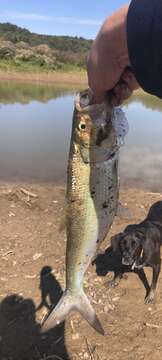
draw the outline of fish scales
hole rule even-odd
[[[89,264],[90,253],[91,247],[91,243],[89,248],[87,244],[87,241],[92,238],[93,234],[96,230],[95,223],[96,220],[93,199],[87,195],[89,191],[89,185],[90,169],[89,165],[83,163],[78,152],[77,161],[76,163],[71,160],[68,172],[68,177],[71,179],[73,184],[75,181],[75,187],[67,187],[71,190],[67,192],[67,202],[68,206],[67,211],[67,239],[71,239],[67,243],[67,259],[66,268],[67,266],[66,278],[67,286],[75,290],[79,288],[82,281],[84,271],[84,267]],[[77,251],[73,250],[77,247]]]
[[[85,270],[88,266],[99,244],[105,237],[115,215],[117,199],[118,199],[117,181],[118,177],[116,172],[116,177],[112,183],[112,169],[117,160],[114,160],[112,165],[112,160],[97,165],[95,164],[91,165],[83,163],[81,156],[78,154],[77,162],[76,163],[72,161],[69,167],[69,173],[68,175],[70,179],[74,178],[75,187],[70,186],[70,190],[67,194],[68,209],[67,210],[68,214],[67,233],[67,238],[71,240],[67,244],[67,284],[73,284],[74,288],[78,287],[80,288]],[[79,274],[79,280],[77,277],[77,285],[73,279],[74,277],[76,280],[76,273]],[[110,215],[108,219],[108,206]],[[73,251],[77,245],[77,251]],[[82,261],[84,264],[84,272],[83,270]]]
[[[100,242],[104,239],[108,232],[112,223],[117,210],[119,188],[118,179],[118,150],[120,146],[118,142],[122,141],[125,134],[123,116],[121,116],[119,136],[117,136],[117,123],[113,124],[113,115],[112,110],[108,109],[106,104],[98,105],[91,105],[91,95],[88,90],[79,94],[76,99],[73,117],[73,123],[67,175],[67,208],[66,229],[67,237],[66,260],[66,288],[64,293],[58,304],[49,316],[43,325],[42,331],[46,331],[55,326],[65,319],[69,312],[77,309],[95,330],[102,334],[104,333],[102,326],[95,312],[83,290],[83,277],[88,267],[95,255]],[[118,120],[121,114],[118,109]]]

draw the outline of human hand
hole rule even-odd
[[[112,90],[107,91],[104,96],[105,97],[109,100],[110,104],[114,106],[117,106],[123,103],[123,101],[127,99],[132,95],[133,91],[139,88],[139,85],[131,69],[132,68],[127,67],[122,74],[121,77],[119,81]]]
[[[132,94],[132,91],[138,88],[138,84],[130,68],[127,44],[127,36],[126,32],[127,20],[128,6],[124,6],[105,21],[98,34],[92,46],[89,56],[87,67],[88,78],[89,86],[92,90],[94,95],[94,102],[101,102],[108,96],[112,105],[119,105]]]

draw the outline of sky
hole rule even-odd
[[[87,38],[95,38],[96,35],[101,25],[105,18],[123,5],[129,1],[117,0],[41,0],[0,0],[0,22],[9,22],[28,29],[33,32],[42,34],[57,35],[81,36]]]

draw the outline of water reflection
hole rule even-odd
[[[52,99],[56,99],[56,98],[65,96],[69,93],[70,94],[74,93],[76,90],[76,86],[70,85],[61,85],[53,86],[52,84],[48,84],[44,85],[39,83],[25,83],[21,82],[19,83],[8,81],[6,82],[0,82],[0,104],[12,104],[16,103],[27,104],[33,101],[39,101],[45,103]]]
[[[147,109],[149,109],[162,112],[162,100],[157,97],[153,96],[142,91],[136,91],[132,97],[126,102],[126,106],[130,106],[128,105],[135,102],[138,103],[142,105]]]
[[[130,102],[130,104],[124,108],[129,122],[130,130],[126,140],[126,146],[122,149],[121,158],[121,182],[128,185],[144,187],[153,191],[162,191],[162,144],[161,140],[162,134],[162,115],[160,110],[151,110],[153,102],[150,103],[150,109],[147,98],[147,109],[143,103],[143,98],[140,102],[135,99]],[[161,101],[157,99],[157,107],[162,109],[161,105]]]
[[[66,98],[61,96],[56,99],[50,100],[47,105],[41,102],[34,101],[27,105],[23,105],[18,103],[11,105],[1,105],[0,110],[0,165],[1,171],[0,178],[17,180],[22,179],[26,180],[55,181],[65,179],[65,173],[68,147],[70,136],[72,109],[73,97],[67,95]]]
[[[12,180],[59,181],[65,181],[66,175],[66,166],[71,129],[71,123],[73,107],[74,94],[78,89],[74,87],[46,85],[14,83],[14,82],[0,83],[0,179]],[[152,191],[162,191],[162,144],[161,140],[162,134],[162,101],[144,93],[137,93],[125,104],[124,108],[130,125],[130,130],[126,140],[126,145],[121,152],[120,171],[122,184],[144,187]]]

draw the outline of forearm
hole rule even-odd
[[[110,17],[106,19],[99,32],[92,46],[87,65],[89,85],[91,88],[98,96],[104,92],[111,89],[115,86],[119,79],[124,69],[129,63],[127,44],[126,37],[126,21],[128,9],[128,6],[124,6]]]
[[[127,42],[127,17],[129,6],[125,5],[110,17],[106,19],[93,43],[90,53],[87,66],[89,86],[94,93],[95,100],[99,102],[103,101],[106,93],[111,90],[111,99],[113,105],[117,105],[130,96],[134,89],[138,88],[138,84],[132,72],[126,70],[130,65]]]

